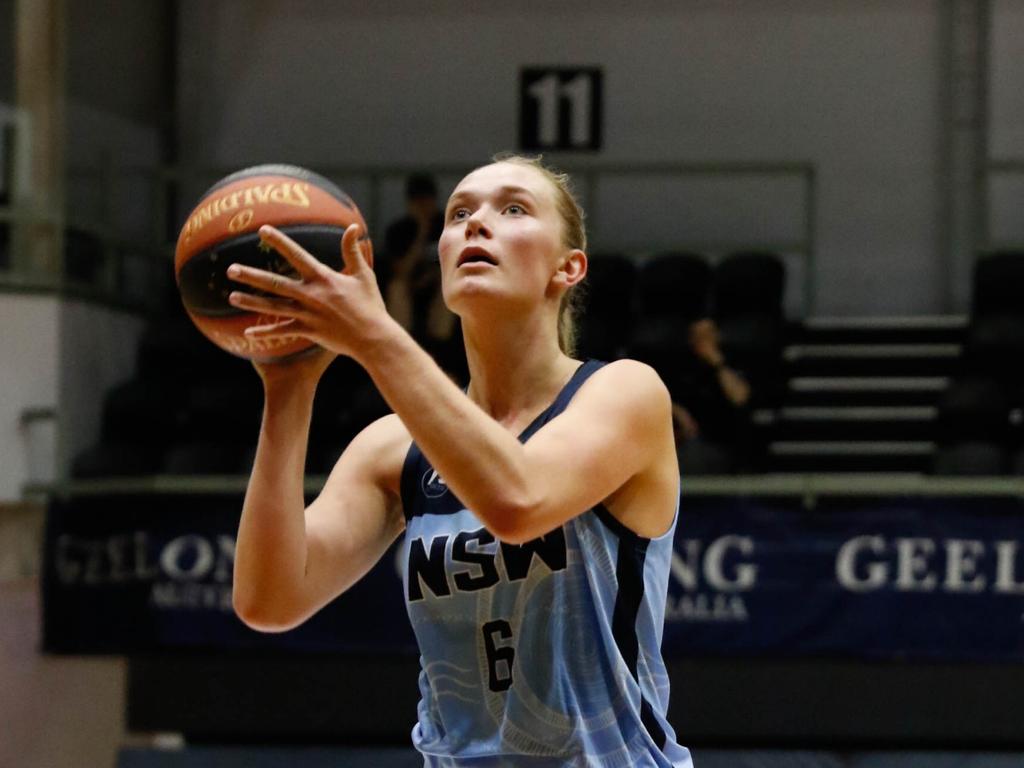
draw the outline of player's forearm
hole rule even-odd
[[[526,453],[518,439],[470,400],[410,336],[396,325],[378,339],[360,359],[386,401],[400,418],[433,467],[462,502],[474,511],[493,532],[500,535],[522,510],[531,504],[531,488],[527,482]]]
[[[237,538],[234,571],[233,598],[235,610],[244,621],[262,629],[276,629],[289,605],[296,603],[293,597],[304,579],[307,551],[305,527],[304,468],[312,409],[313,393],[305,386],[268,387],[257,451],[243,507]]]

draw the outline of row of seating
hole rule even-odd
[[[693,253],[663,253],[638,261],[621,254],[599,254],[591,258],[587,308],[581,327],[580,356],[607,359],[629,356],[650,362],[670,384],[686,350],[689,324],[703,317],[713,317],[721,328],[722,344],[730,364],[743,371],[753,385],[755,407],[770,408],[779,404],[786,375],[782,352],[789,330],[783,311],[785,268],[779,255],[764,253],[738,253],[714,263]],[[249,363],[227,355],[202,338],[184,315],[172,286],[168,288],[166,316],[150,325],[139,344],[135,375],[106,394],[98,443],[75,459],[72,472],[77,477],[163,473],[237,473],[250,469],[261,414],[262,391]],[[1020,388],[1014,346],[1024,340],[1024,310],[1009,287],[1024,276],[1024,254],[994,254],[978,261],[972,312],[960,374],[938,399],[933,438],[938,445],[932,469],[943,474],[956,473],[955,456],[965,456],[963,472],[981,466],[1015,472],[1024,465],[1016,458],[1024,440],[1024,389]],[[363,427],[388,410],[363,370],[343,357],[332,365],[318,390],[306,467],[311,473],[328,471],[346,444]],[[736,464],[710,460],[707,471]],[[674,397],[685,405],[686,392],[673,392]],[[763,431],[754,439],[770,439]],[[758,456],[759,445],[747,453]],[[690,465],[699,472],[700,460]]]
[[[752,381],[756,404],[775,403],[780,392],[782,367],[781,354],[787,327],[783,305],[786,277],[785,265],[780,255],[764,252],[748,252],[732,254],[714,264],[699,254],[668,251],[638,262],[622,254],[596,254],[590,261],[587,287],[588,298],[580,335],[580,352],[584,356],[611,360],[626,356],[642,360],[657,368],[669,383],[678,380],[678,367],[687,359],[689,326],[701,318],[712,318],[717,323],[726,357]]]
[[[987,254],[977,260],[973,272],[971,316],[964,347],[964,359],[966,367],[975,374],[988,375],[1014,386],[1024,384],[1024,367],[1018,363],[1024,356],[1024,305],[1019,292],[1024,284],[1024,251],[1002,251]]]

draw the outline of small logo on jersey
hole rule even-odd
[[[422,478],[421,485],[424,495],[429,498],[439,498],[449,490],[445,482],[435,469],[429,468],[424,474]]]

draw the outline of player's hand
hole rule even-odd
[[[361,227],[353,223],[345,230],[341,245],[344,268],[340,273],[326,266],[277,228],[266,225],[258,230],[262,241],[277,251],[296,271],[298,277],[291,277],[233,263],[228,270],[229,278],[271,295],[258,296],[239,291],[232,292],[229,297],[230,304],[245,310],[284,318],[275,323],[247,328],[246,334],[255,339],[266,340],[298,336],[314,342],[330,352],[356,358],[393,328],[394,322],[388,315],[371,266],[360,245]]]
[[[316,345],[310,349],[289,357],[283,360],[268,362],[253,361],[253,365],[267,389],[274,386],[284,386],[293,387],[297,384],[308,384],[311,390],[315,390],[316,385],[337,354]]]

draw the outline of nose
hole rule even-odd
[[[474,212],[469,218],[465,230],[467,240],[476,236],[489,238],[491,234],[490,230],[486,223],[483,211],[483,206]]]

